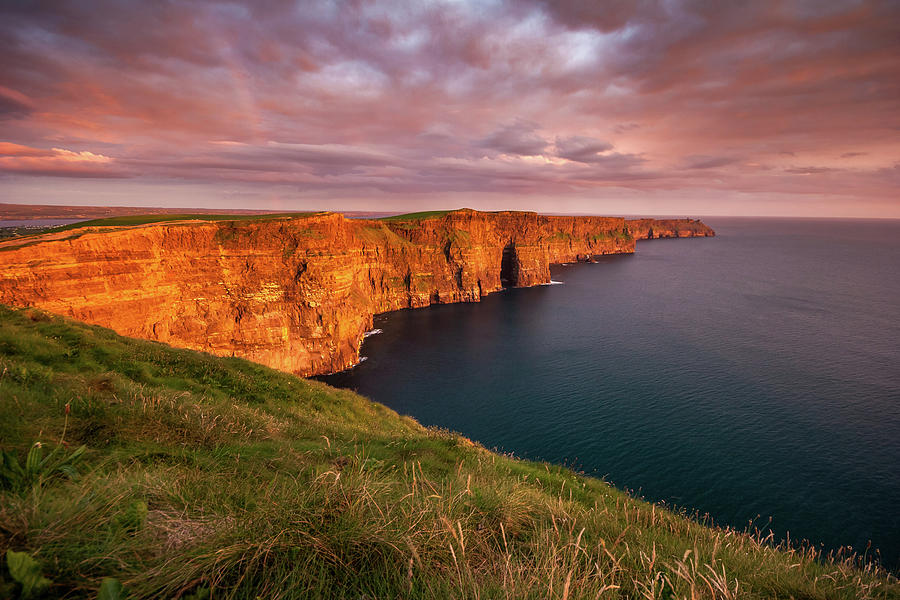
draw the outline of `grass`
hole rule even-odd
[[[147,224],[192,221],[261,221],[290,218],[305,218],[322,213],[309,212],[307,213],[276,213],[256,215],[198,214],[165,214],[131,215],[82,221],[61,226],[51,227],[36,230],[32,229],[25,231],[18,230],[6,233],[0,230],[0,241],[6,241],[10,239],[23,240],[23,244],[15,245],[10,245],[0,249],[0,251],[19,249],[41,243],[40,239],[33,239],[38,235],[78,230],[91,227],[114,227],[143,225]],[[79,231],[74,234],[63,239],[70,240],[79,237],[85,232]]]
[[[615,240],[621,242],[633,241],[633,236],[626,230],[613,230],[615,231],[602,232],[591,237],[592,241],[596,242],[605,241],[610,241]]]
[[[47,231],[58,232],[90,227],[134,226],[155,223],[198,220],[209,221],[251,221],[268,220],[284,218],[305,218],[319,213],[309,212],[305,213],[280,213],[252,215],[204,214],[165,214],[131,215],[88,220],[48,229]]]
[[[17,226],[15,227],[0,227],[0,241],[4,241],[13,238],[45,232],[49,228],[43,227],[31,227]]]
[[[358,395],[281,373],[244,360],[222,358],[133,339],[35,311],[0,308],[0,449],[14,452],[21,462],[36,440],[48,447],[87,445],[75,479],[53,473],[26,490],[0,489],[0,551],[25,552],[36,561],[53,597],[95,597],[104,577],[116,577],[130,598],[186,597],[241,598],[792,598],[900,598],[900,587],[891,575],[850,558],[825,558],[810,549],[774,548],[768,538],[712,527],[634,498],[600,481],[557,466],[494,454],[454,433],[424,427]],[[16,592],[9,572],[0,565],[0,596]]]
[[[454,210],[436,210],[434,211],[424,211],[391,216],[381,218],[382,221],[403,221],[420,220],[443,217]]]

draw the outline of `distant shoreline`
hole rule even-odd
[[[35,205],[25,204],[0,203],[0,221],[21,221],[47,219],[68,219],[81,220],[122,216],[156,214],[181,214],[185,213],[219,215],[253,215],[280,214],[292,212],[303,213],[311,211],[231,209],[189,208],[182,207],[104,206]],[[397,211],[342,211],[348,218],[387,216],[393,214]]]

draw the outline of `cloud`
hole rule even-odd
[[[425,3],[390,0],[344,3],[273,1],[157,3],[96,2],[0,3],[0,111],[5,141],[0,147],[1,187],[13,176],[114,177],[197,185],[253,184],[263,191],[291,185],[297,194],[320,193],[334,199],[364,197],[373,190],[412,197],[433,193],[504,194],[582,198],[605,186],[685,198],[698,189],[737,193],[841,194],[897,201],[888,176],[900,158],[896,132],[900,125],[900,63],[896,59],[900,5],[890,1],[738,3],[548,0]]]
[[[77,152],[58,148],[52,148],[51,152],[54,159],[64,162],[79,163],[84,163],[107,164],[113,162],[110,157],[86,151]]]
[[[28,146],[6,142],[0,142],[0,157],[19,157],[48,156],[52,156],[53,152],[44,149],[34,148]]]
[[[686,158],[685,169],[712,169],[737,163],[740,159],[735,157],[725,156],[715,156],[693,155]]]
[[[576,135],[566,138],[557,138],[556,143],[556,155],[562,158],[578,162],[586,163],[601,162],[607,157],[602,154],[614,149],[612,143],[589,137]]]
[[[637,21],[644,21],[657,18],[658,14],[664,10],[657,2],[645,0],[608,0],[604,2],[595,2],[580,0],[541,0],[545,10],[561,23],[571,28],[595,28],[601,31],[615,31]]]
[[[59,148],[43,149],[5,142],[0,142],[0,172],[66,177],[123,177],[124,173],[116,169],[112,158],[88,151],[75,151]]]
[[[0,85],[0,118],[6,118],[21,117],[26,115],[33,110],[34,104],[26,95],[13,89]]]
[[[836,169],[826,167],[807,166],[803,167],[795,167],[784,169],[785,173],[804,175],[811,175],[829,173],[836,171]]]
[[[521,120],[499,128],[478,142],[477,146],[494,150],[507,154],[526,156],[535,156],[543,154],[549,145],[548,141],[536,133],[539,126],[535,123]]]
[[[640,124],[632,122],[628,123],[622,123],[616,124],[613,128],[613,132],[617,134],[622,134],[640,128]]]

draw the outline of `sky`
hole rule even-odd
[[[0,202],[298,210],[411,211],[462,207],[584,214],[738,215],[900,217],[900,0],[608,1],[579,0],[293,1],[0,1]]]

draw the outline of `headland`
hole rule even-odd
[[[593,260],[596,256],[634,252],[636,238],[714,236],[714,231],[698,220],[642,220],[588,216],[547,216],[525,212],[481,212],[463,209],[405,215],[382,219],[349,219],[338,213],[230,217],[217,215],[130,217],[76,224],[50,233],[0,243],[0,303],[22,307],[36,307],[77,320],[111,328],[119,334],[227,356],[237,356],[302,376],[340,371],[358,362],[360,344],[375,314],[442,303],[473,302],[506,287],[525,287],[550,283],[550,264]]]

